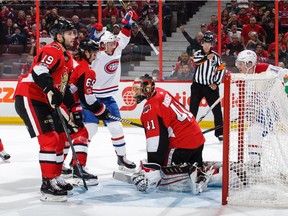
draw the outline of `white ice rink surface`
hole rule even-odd
[[[73,195],[69,195],[68,201],[64,203],[44,203],[39,200],[40,196],[41,175],[38,160],[38,145],[35,139],[30,138],[26,129],[24,126],[2,126],[0,128],[0,134],[6,150],[11,156],[10,163],[5,163],[0,160],[0,216],[69,216],[151,216],[217,216],[221,215],[234,216],[243,215],[252,216],[259,215],[263,216],[274,215],[288,215],[288,209],[248,208],[249,207],[225,206],[221,206],[221,188],[217,187],[211,188],[199,195],[195,196],[188,193],[164,192],[155,192],[148,194],[142,194],[138,192],[130,185],[112,179],[112,172],[118,169],[116,161],[116,156],[110,140],[110,136],[107,128],[100,127],[98,133],[93,139],[89,148],[88,164],[89,172],[97,174],[100,184],[95,187],[90,186],[88,192],[84,192],[79,188],[73,188]],[[124,130],[127,146],[128,159],[132,160],[138,164],[141,159],[145,158],[145,142],[144,133],[141,128],[127,127]],[[222,146],[214,136],[212,132],[205,134],[206,142],[203,154],[204,160],[216,160],[220,161],[222,158]],[[69,163],[71,151],[68,157],[67,163]]]

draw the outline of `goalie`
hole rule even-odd
[[[201,193],[206,186],[211,176],[204,171],[202,155],[205,139],[201,130],[194,116],[168,92],[160,88],[155,88],[155,84],[151,76],[146,75],[136,79],[133,84],[133,92],[137,105],[145,99],[148,101],[144,105],[141,117],[141,121],[145,130],[146,139],[147,161],[141,161],[140,170],[132,175],[132,180],[138,191],[145,192],[149,192],[154,190],[163,188],[168,190],[173,187],[178,187],[182,191],[190,191],[194,194]]]

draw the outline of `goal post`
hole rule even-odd
[[[222,191],[222,205],[229,204],[251,206],[281,206],[288,207],[288,100],[281,80],[272,72],[264,72],[260,74],[237,74],[229,73],[225,75],[224,82],[224,113],[223,168]]]

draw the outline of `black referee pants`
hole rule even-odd
[[[199,109],[199,105],[203,97],[205,97],[209,107],[219,98],[219,87],[218,87],[214,90],[213,90],[208,86],[210,85],[204,85],[194,82],[193,82],[191,86],[190,110],[195,117],[195,119]],[[221,103],[219,103],[213,108],[212,112],[214,116],[214,123],[215,127],[219,125],[223,125],[223,120],[221,107]],[[217,137],[221,135],[223,135],[223,127],[219,129],[215,130],[215,136]]]

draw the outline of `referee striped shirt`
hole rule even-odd
[[[220,84],[225,73],[224,66],[220,57],[215,51],[211,50],[210,53],[206,55],[202,49],[197,51],[196,51],[193,56],[193,60],[196,66],[195,74],[194,77],[193,81],[204,85],[209,85],[214,83],[218,85]],[[209,54],[214,54],[214,57],[211,59],[206,59]]]

